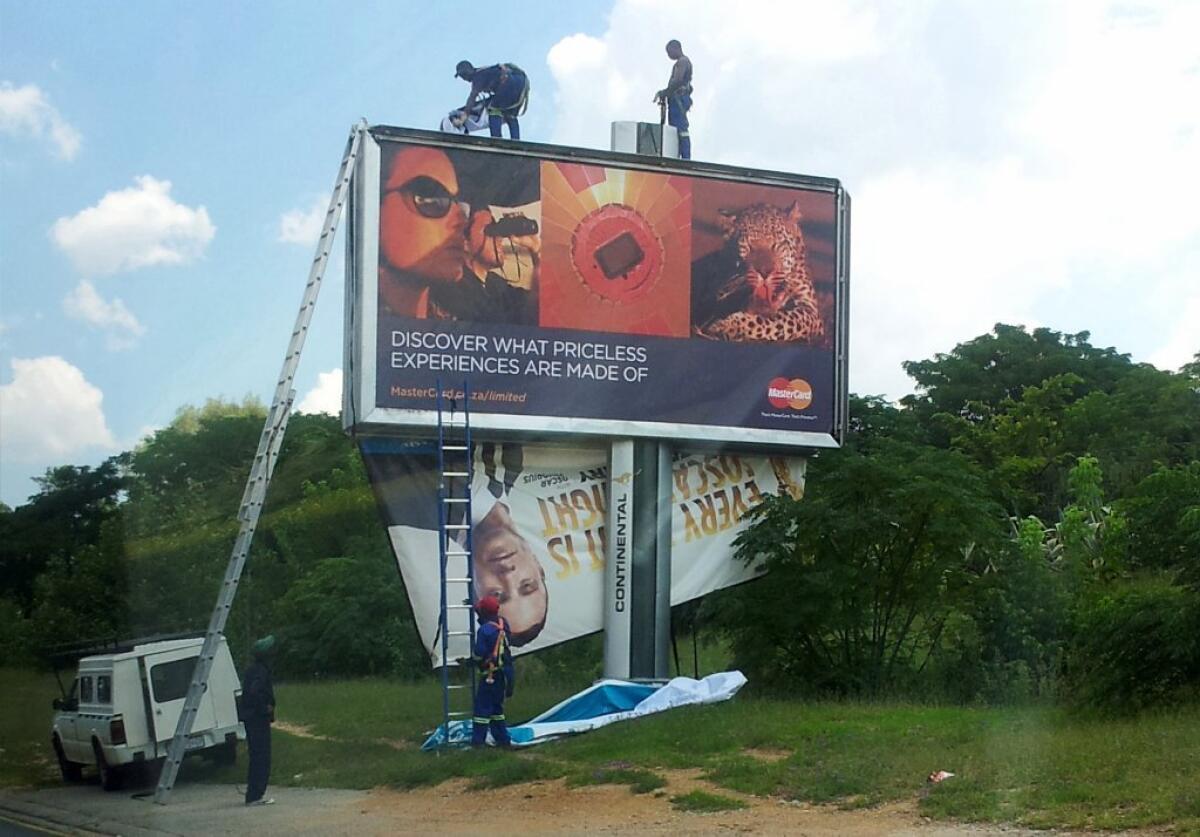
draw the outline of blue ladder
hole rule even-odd
[[[447,393],[440,378],[437,382],[438,482],[438,521],[441,594],[438,632],[440,637],[443,731],[439,748],[462,745],[469,741],[469,735],[463,736],[463,719],[472,717],[476,682],[476,668],[470,660],[474,645],[476,626],[473,583],[471,489],[473,470],[469,409],[470,389],[465,380],[459,393]],[[463,706],[462,697],[467,698],[468,706]]]

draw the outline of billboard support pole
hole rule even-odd
[[[658,440],[613,440],[610,455],[606,571],[604,665],[605,678],[664,681],[669,673],[671,521],[671,459],[669,447]]]

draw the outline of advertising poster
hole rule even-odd
[[[608,468],[606,448],[480,444],[472,452],[471,515],[474,598],[493,592],[501,600],[501,614],[512,628],[515,654],[526,653],[602,629]],[[732,542],[745,525],[744,514],[766,493],[788,493],[799,498],[803,491],[805,460],[799,458],[680,453],[673,461],[671,603],[677,604],[757,576],[762,568],[734,560]],[[405,442],[383,438],[362,438],[359,443],[409,597],[420,637],[435,665],[441,660],[437,632],[441,597],[437,508],[437,451],[435,442]]]
[[[708,441],[829,447],[840,440],[844,379],[839,288],[844,286],[843,192],[835,180],[807,187],[721,178],[454,146],[389,139],[378,141],[378,171],[370,170],[372,189],[362,189],[351,291],[355,401],[351,424],[421,428],[435,426],[435,387],[470,388],[473,426],[489,431],[657,436]]]

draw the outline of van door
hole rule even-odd
[[[200,646],[195,646],[146,656],[155,737],[158,742],[169,741],[174,735],[196,663],[199,657]],[[213,726],[213,711],[211,697],[206,693],[202,697],[193,728],[193,733],[209,729]]]
[[[81,678],[77,676],[74,681],[67,697],[67,705],[75,708],[62,710],[58,713],[57,720],[59,734],[65,756],[68,760],[76,762],[91,761],[90,752],[86,753],[87,759],[83,758],[84,754],[78,740],[78,703],[81,685]]]

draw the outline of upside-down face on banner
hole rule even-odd
[[[602,629],[608,469],[606,448],[480,443],[472,450],[471,519],[474,588],[471,598],[494,593],[501,601],[501,614],[512,628],[515,653],[532,651]],[[673,461],[671,595],[673,605],[758,576],[763,569],[734,559],[732,541],[746,524],[744,514],[767,493],[785,493],[798,498],[804,490],[805,459],[723,454],[678,453]],[[441,598],[438,531],[438,462],[436,442],[403,442],[387,438],[360,438],[360,448],[386,523],[389,538],[407,589],[420,637],[435,666],[441,660],[437,631]]]

